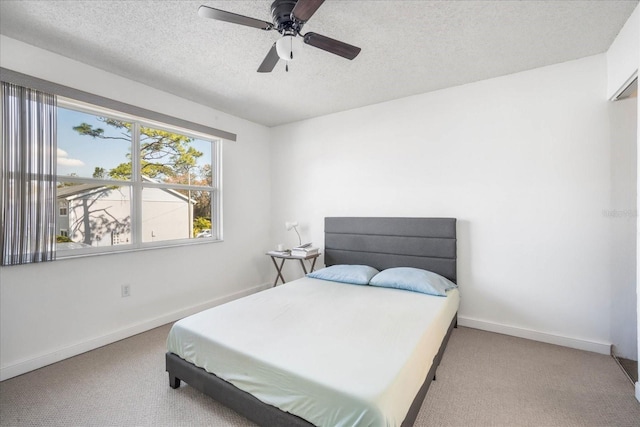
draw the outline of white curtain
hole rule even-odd
[[[2,135],[2,145],[0,153],[0,228],[0,265],[11,265],[47,261],[55,259],[56,186],[56,132],[57,120],[55,96],[2,81],[1,93]]]

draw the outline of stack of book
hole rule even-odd
[[[295,247],[291,249],[291,256],[299,257],[303,257],[305,258],[316,254],[319,252],[319,248],[315,247],[312,246],[311,243],[307,243],[309,244],[302,245],[298,247]]]
[[[283,250],[281,251],[274,250],[266,252],[268,255],[277,256],[289,256],[291,251],[289,250]]]

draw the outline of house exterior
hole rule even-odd
[[[57,234],[68,237],[77,245],[100,247],[129,244],[132,240],[131,217],[132,213],[131,198],[132,187],[109,186],[90,184],[82,184],[58,188],[57,195],[58,208],[57,213]],[[174,190],[155,188],[143,188],[142,193],[142,242],[149,242],[191,238],[193,228],[192,207],[195,202]]]

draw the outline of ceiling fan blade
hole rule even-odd
[[[276,48],[276,43],[274,43],[272,47],[264,59],[257,71],[261,73],[267,73],[272,71],[279,60],[279,57]]]
[[[303,22],[307,22],[320,6],[323,4],[324,0],[298,0],[291,13],[297,20]]]
[[[326,51],[343,57],[352,61],[360,52],[361,48],[318,34],[310,32],[304,35],[304,42],[310,45]]]
[[[213,8],[203,5],[201,5],[198,10],[199,16],[226,22],[248,26],[265,30],[270,30],[274,27],[272,23],[233,13]]]

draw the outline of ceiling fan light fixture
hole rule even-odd
[[[301,40],[296,37],[292,34],[284,34],[276,43],[276,50],[279,58],[285,61],[291,61],[298,58],[302,50],[303,44]]]

